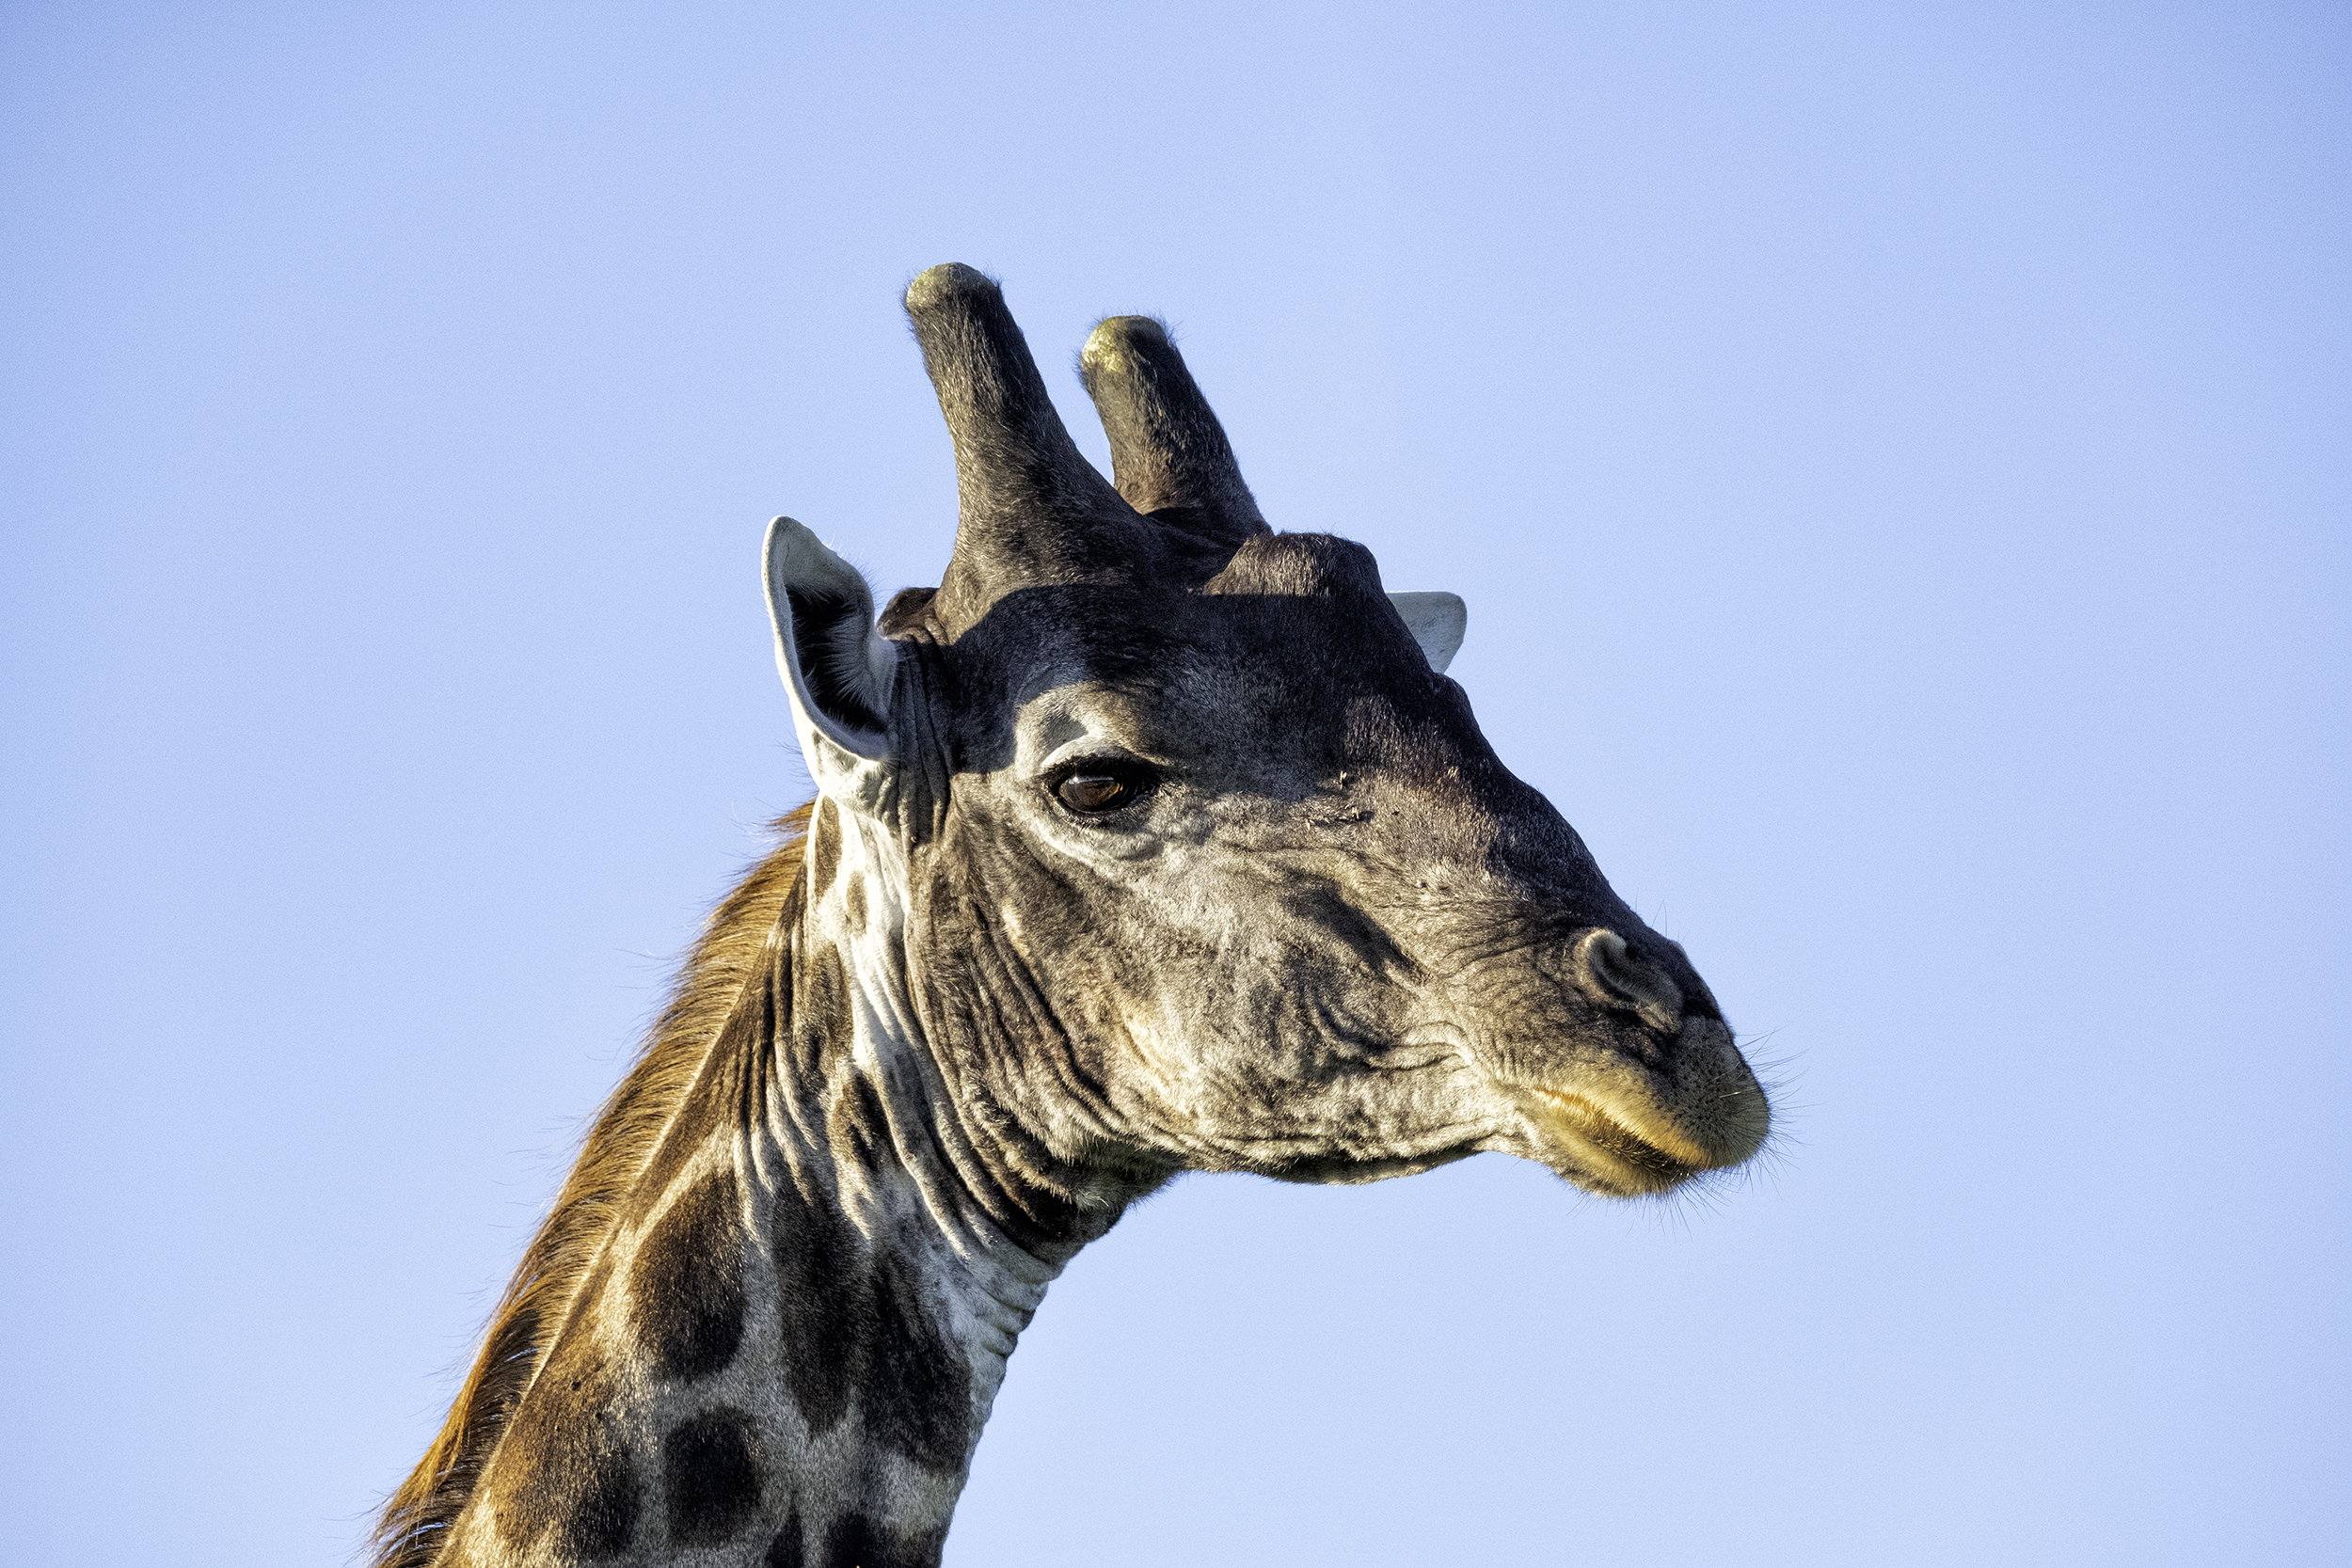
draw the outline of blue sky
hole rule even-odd
[[[1393,588],[1453,588],[1471,608],[1457,675],[1505,760],[1560,804],[1635,908],[1683,942],[1787,1090],[1778,1161],[1705,1203],[1619,1209],[1497,1157],[1359,1191],[1188,1179],[1073,1263],[1020,1348],[948,1545],[947,1563],[2181,1563],[2320,1561],[2346,1534],[2347,1396],[2346,659],[2352,24],[2326,5],[771,7],[491,4],[456,7],[18,5],[0,23],[8,223],[1,645],[8,658],[7,981],[7,1555],[41,1565],[340,1561],[435,1424],[473,1332],[700,915],[803,792],[755,568],[764,518],[789,511],[893,587],[937,580],[955,518],[948,445],[895,301],[913,272],[952,259],[997,273],[1085,448],[1102,457],[1067,360],[1099,314],[1149,309],[1171,320],[1275,525],[1363,539]]]

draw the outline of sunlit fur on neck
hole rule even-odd
[[[772,824],[781,841],[713,912],[685,963],[671,1000],[656,1024],[642,1057],[598,1114],[577,1164],[490,1318],[480,1352],[443,1426],[422,1461],[387,1502],[376,1525],[372,1568],[428,1568],[469,1500],[509,1417],[528,1387],[587,1272],[620,1216],[620,1210],[766,951],[770,934],[803,902],[803,853],[813,800]]]

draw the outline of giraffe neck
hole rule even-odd
[[[502,1565],[667,1561],[879,1568],[933,1563],[1017,1337],[1085,1235],[1035,1224],[1033,1202],[955,1111],[956,1100],[920,1034],[903,964],[904,874],[894,847],[828,805],[819,808],[806,845],[800,918],[782,923],[623,1207],[628,1211],[574,1298],[440,1561]]]

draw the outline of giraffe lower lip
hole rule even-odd
[[[1663,1149],[1581,1094],[1536,1087],[1530,1091],[1547,1114],[1540,1118],[1549,1131],[1564,1134],[1574,1147],[1581,1175],[1604,1189],[1623,1196],[1662,1192],[1697,1174],[1703,1167]]]

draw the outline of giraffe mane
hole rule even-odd
[[[478,1354],[437,1436],[412,1472],[385,1503],[372,1536],[371,1568],[428,1568],[470,1497],[501,1433],[620,1213],[620,1201],[633,1187],[757,967],[771,932],[798,906],[803,885],[800,873],[812,800],[771,824],[781,840],[713,911],[681,968],[677,982],[635,1066],[599,1110],[575,1165],[490,1317]]]

